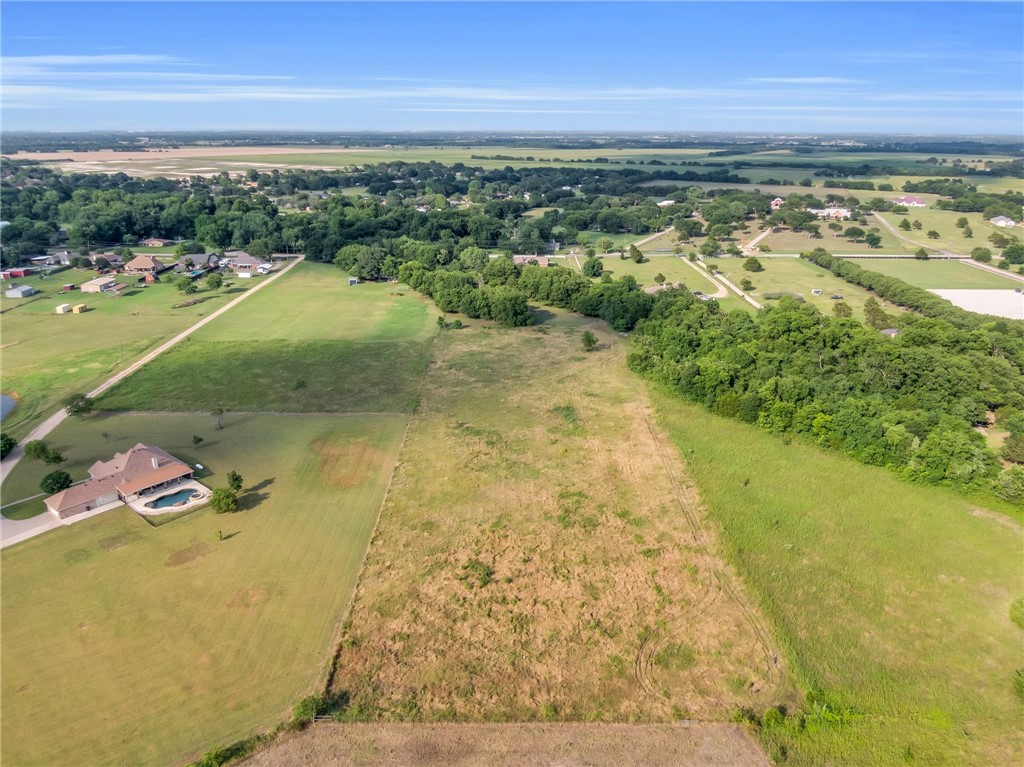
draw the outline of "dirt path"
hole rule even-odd
[[[941,255],[948,256],[961,255],[952,253],[951,251],[938,249],[932,244],[921,243],[906,236],[896,227],[892,225],[877,213],[871,213],[872,217],[884,228],[898,239],[911,245],[917,247],[922,247],[930,250],[934,250]]]
[[[716,292],[708,296],[716,299],[728,297],[728,289],[721,283],[708,271],[699,267],[695,264],[687,259],[683,258],[684,263],[685,263],[717,286]]]
[[[638,248],[647,243],[654,240],[667,233],[674,230],[673,226],[666,227],[666,229],[653,234],[641,240],[631,243]]]
[[[512,767],[544,765],[606,767],[629,767],[643,765],[650,767],[768,767],[769,763],[746,730],[736,725],[715,724],[628,725],[624,724],[388,724],[315,725],[303,733],[284,738],[243,763],[249,767],[297,767],[304,765],[372,765],[380,767]]]
[[[756,247],[758,243],[772,232],[772,228],[768,228],[745,245],[742,248],[744,252],[750,252]]]
[[[972,259],[960,259],[960,263],[1021,282],[1024,282],[1024,275],[1017,274],[999,269],[995,267],[975,261]]]
[[[188,337],[194,332],[217,318],[260,290],[271,284],[304,260],[304,256],[300,255],[283,269],[265,281],[257,285],[164,343],[121,371],[112,376],[87,394],[91,398],[95,398],[160,355]],[[30,441],[45,438],[61,423],[68,417],[62,408],[45,420],[25,437],[0,464],[0,483],[2,483],[24,455],[22,445]]]

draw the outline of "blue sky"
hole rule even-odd
[[[0,3],[3,125],[5,130],[172,129],[725,131],[803,133],[854,132],[1021,135],[1024,119],[1023,4],[930,2],[654,3],[303,3],[13,2]]]

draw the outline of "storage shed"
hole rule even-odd
[[[64,303],[57,306],[55,309],[56,314],[66,314],[72,312],[72,308],[71,304]]]
[[[79,304],[74,306],[72,310],[74,314],[79,314],[83,313],[87,311],[87,305],[83,304]]]
[[[25,298],[33,295],[36,291],[33,287],[25,285],[13,285],[5,291],[5,296],[9,298]]]
[[[348,280],[348,284],[349,286],[353,286],[358,284],[358,279],[355,277],[349,277]]]

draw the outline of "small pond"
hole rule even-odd
[[[2,420],[8,416],[15,408],[17,404],[15,399],[5,394],[0,394],[0,420]]]

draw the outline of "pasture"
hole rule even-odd
[[[912,285],[927,289],[1011,289],[1024,286],[1020,281],[971,266],[956,260],[942,259],[919,260],[915,259],[874,259],[872,260],[857,260],[853,262],[865,269],[898,278]]]
[[[21,284],[31,284],[43,293],[26,299],[2,299],[0,321],[3,340],[3,390],[17,398],[18,406],[4,424],[4,429],[19,438],[58,407],[60,398],[77,391],[88,391],[147,351],[249,289],[256,280],[235,280],[232,286],[209,292],[199,280],[200,292],[187,298],[167,282],[129,289],[118,298],[107,294],[59,293],[62,284],[80,284],[96,277],[93,271],[68,270],[44,279],[39,277],[16,280]],[[89,310],[83,314],[55,315],[54,308],[61,303],[86,304]],[[199,298],[198,304],[172,309],[175,304]],[[135,278],[119,277],[125,283]]]
[[[735,707],[792,703],[790,682],[771,638],[731,572],[719,559],[715,527],[708,525],[695,490],[666,437],[650,421],[648,402],[624,364],[625,346],[604,324],[551,309],[543,325],[509,331],[470,320],[467,328],[443,332],[436,343],[436,362],[426,380],[343,638],[333,691],[350,696],[349,717],[401,721],[671,721],[679,718],[725,721]],[[587,355],[580,349],[580,334],[587,328],[600,338],[599,350]]]
[[[639,264],[630,259],[622,259],[613,256],[603,258],[605,271],[615,279],[631,274],[642,287],[656,285],[654,277],[659,274],[664,275],[666,283],[683,283],[690,291],[700,291],[706,294],[712,294],[719,290],[717,286],[699,271],[690,266],[681,258],[674,256],[654,256]],[[570,259],[568,263],[573,267],[577,266],[576,259]]]
[[[201,510],[154,527],[124,507],[25,542],[2,551],[2,759],[5,764],[174,764],[273,724],[322,680],[338,622],[346,610],[408,419],[400,415],[337,417],[233,415],[215,432],[208,417],[121,415],[65,422],[54,434],[56,444],[77,446],[76,461],[103,460],[141,440],[156,443],[187,460],[200,460],[210,471],[201,481],[212,487],[224,486],[226,471],[235,470],[246,479],[240,512],[223,515]],[[207,439],[197,450],[190,441],[197,432]]]
[[[871,294],[861,287],[850,284],[826,270],[802,259],[785,257],[763,257],[759,259],[765,271],[754,273],[743,269],[744,257],[731,258],[705,259],[706,265],[716,267],[725,277],[738,286],[743,277],[749,278],[756,287],[748,293],[761,304],[771,305],[772,301],[764,299],[764,293],[785,292],[798,294],[825,315],[832,316],[834,305],[839,302],[829,298],[833,294],[843,296],[842,300],[852,308],[856,317],[863,318],[863,306]],[[886,310],[891,312],[902,311],[898,306],[883,303]],[[820,289],[824,292],[820,295],[812,295],[813,289]]]
[[[730,558],[770,619],[802,688],[815,696],[807,702],[808,718],[762,729],[761,738],[777,763],[884,765],[903,763],[958,766],[1020,763],[1024,755],[1024,730],[1013,688],[1014,669],[1020,667],[1021,630],[1010,621],[1010,603],[1024,592],[1020,563],[1022,540],[1019,509],[982,507],[950,491],[905,484],[885,469],[866,466],[811,446],[713,415],[656,390],[651,392],[659,423],[673,436],[714,522],[720,526]]]
[[[903,242],[880,226],[876,232],[881,238],[881,243],[878,248],[872,248],[862,241],[855,242],[843,237],[841,232],[837,233],[828,229],[826,222],[821,222],[820,237],[814,239],[808,232],[795,232],[787,229],[777,232],[773,232],[760,241],[757,246],[764,252],[791,254],[797,254],[822,247],[832,253],[859,253],[912,254],[917,248]],[[851,226],[860,226],[853,222],[847,221],[842,223],[844,231]],[[871,227],[860,227],[866,231]],[[926,246],[934,250],[935,246]]]
[[[1020,238],[1024,233],[1019,227],[1001,229],[993,225],[980,213],[963,213],[932,208],[913,208],[907,215],[887,213],[879,214],[895,228],[905,218],[912,222],[919,220],[922,226],[920,230],[901,231],[902,234],[927,248],[947,250],[958,254],[969,255],[972,249],[979,247],[987,247],[995,254],[999,253],[988,240],[989,235],[997,232],[1007,236],[1015,235]],[[964,237],[962,229],[956,227],[956,221],[965,217],[973,234],[971,238]],[[940,235],[938,239],[927,238],[927,231],[936,231]]]

